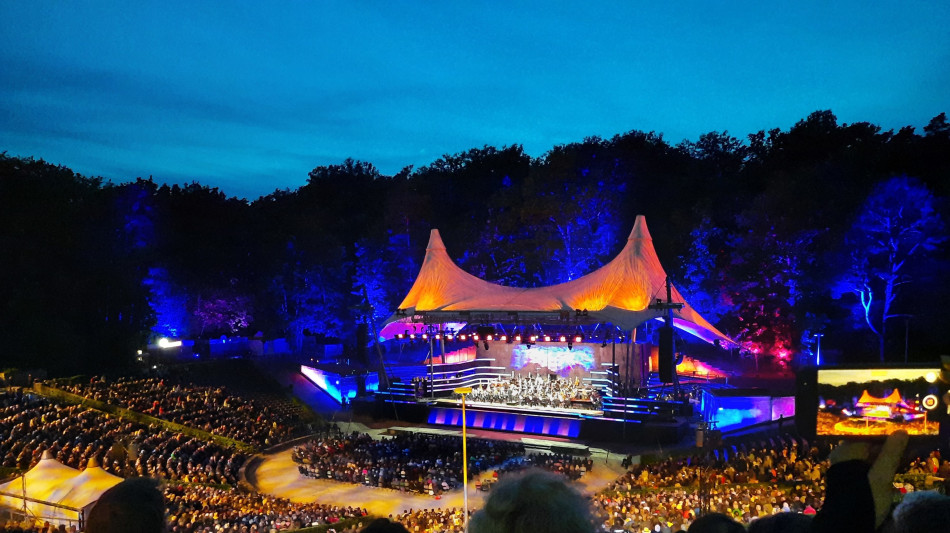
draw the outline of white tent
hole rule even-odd
[[[101,494],[123,479],[104,471],[93,459],[86,470],[81,472],[59,462],[46,450],[40,462],[22,476],[0,485],[0,505],[21,510],[25,507],[29,514],[41,520],[47,520],[53,523],[69,523],[79,518],[79,510],[98,500]]]
[[[533,288],[518,288],[499,285],[478,278],[464,271],[451,260],[447,253],[438,230],[432,229],[423,263],[414,284],[394,315],[388,318],[381,333],[384,337],[403,332],[405,324],[419,321],[421,315],[449,317],[453,314],[489,314],[510,315],[540,313],[566,313],[569,317],[582,309],[588,323],[609,322],[629,331],[647,320],[665,316],[666,311],[653,308],[656,299],[666,297],[666,274],[658,259],[644,216],[638,216],[625,246],[615,258],[600,268],[578,279],[552,286]],[[719,331],[690,306],[674,286],[671,290],[673,301],[683,303],[683,307],[673,310],[673,321],[675,326],[711,343],[717,340],[728,343],[734,342]]]

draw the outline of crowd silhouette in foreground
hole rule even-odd
[[[892,437],[879,455],[857,442],[834,447],[784,435],[636,465],[626,458],[627,471],[599,493],[582,497],[589,529],[564,529],[570,520],[532,522],[511,515],[512,501],[530,510],[538,491],[562,496],[559,512],[576,504],[570,483],[595,467],[590,457],[528,453],[520,443],[469,439],[470,479],[488,474],[494,482],[488,504],[472,517],[472,533],[532,530],[527,527],[543,527],[550,531],[700,532],[707,531],[810,531],[905,532],[950,530],[950,499],[942,495],[950,478],[950,463],[936,452],[902,459],[907,437]],[[47,452],[64,464],[81,469],[93,458],[106,470],[132,481],[155,479],[161,500],[162,530],[182,533],[290,531],[316,525],[331,525],[346,521],[336,532],[355,531],[371,521],[364,508],[316,503],[304,504],[238,489],[239,469],[248,456],[209,441],[107,415],[85,406],[64,404],[20,389],[0,393],[0,466],[27,471]],[[297,446],[293,452],[302,474],[343,482],[432,495],[459,489],[461,478],[461,441],[460,437],[406,432],[374,439],[367,434],[333,431]],[[409,509],[376,528],[403,527],[412,532],[462,532],[466,518],[462,508]],[[75,526],[27,525],[0,519],[0,532],[46,533],[75,531]],[[177,385],[168,387],[169,397],[200,398],[218,393],[197,386]],[[118,381],[99,391],[104,402],[122,403],[111,391],[122,390]],[[225,414],[249,423],[258,415],[247,409],[236,409]],[[122,497],[134,499],[153,489],[137,484]],[[150,380],[150,395],[160,394],[167,387]],[[235,396],[228,396],[229,407],[247,404]],[[86,531],[97,527],[91,516]],[[491,506],[490,501],[504,497],[501,504]],[[895,496],[904,500],[893,508]]]

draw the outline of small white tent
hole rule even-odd
[[[21,510],[25,507],[28,513],[38,519],[55,523],[73,523],[79,518],[80,510],[97,500],[103,492],[120,482],[122,478],[110,474],[99,467],[95,460],[91,460],[88,468],[82,472],[62,464],[52,457],[49,451],[45,451],[41,460],[25,474],[6,483],[0,484],[0,505]]]

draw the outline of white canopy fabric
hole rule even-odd
[[[36,465],[22,476],[0,485],[0,504],[15,509],[23,509],[24,503],[22,497],[81,509],[94,502],[107,490],[120,482],[122,478],[110,474],[92,462],[88,468],[81,472],[59,462],[47,451]],[[77,520],[80,512],[32,501],[26,501],[26,508],[33,516],[55,523],[59,520]]]
[[[590,322],[608,322],[629,331],[648,320],[665,316],[666,310],[648,308],[657,299],[666,299],[666,274],[658,259],[644,217],[639,215],[625,245],[615,258],[594,272],[575,280],[553,286],[534,288],[507,287],[482,280],[464,271],[450,259],[437,229],[432,230],[421,269],[413,285],[399,307],[399,312],[386,319],[385,325],[411,323],[415,314],[429,312],[567,312],[586,311]],[[711,343],[717,339],[730,343],[734,342],[716,329],[687,303],[677,289],[672,287],[673,302],[684,303],[683,307],[673,311],[675,326]],[[387,331],[401,332],[403,327],[384,327],[380,334],[386,336]]]

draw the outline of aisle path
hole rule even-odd
[[[345,506],[360,506],[377,515],[385,516],[402,512],[409,509],[463,507],[463,493],[459,490],[444,494],[441,499],[420,495],[320,479],[313,479],[301,475],[291,457],[293,451],[289,449],[265,456],[251,477],[255,480],[257,488],[260,492],[286,498],[299,503],[317,502]],[[595,462],[593,471],[585,474],[576,485],[585,493],[592,494],[604,488],[624,471],[619,462],[623,458],[612,455],[608,458],[603,450],[591,450]],[[475,490],[475,480],[469,482],[469,505],[474,508],[481,508],[488,493]],[[490,474],[483,473],[481,478],[488,478]]]

